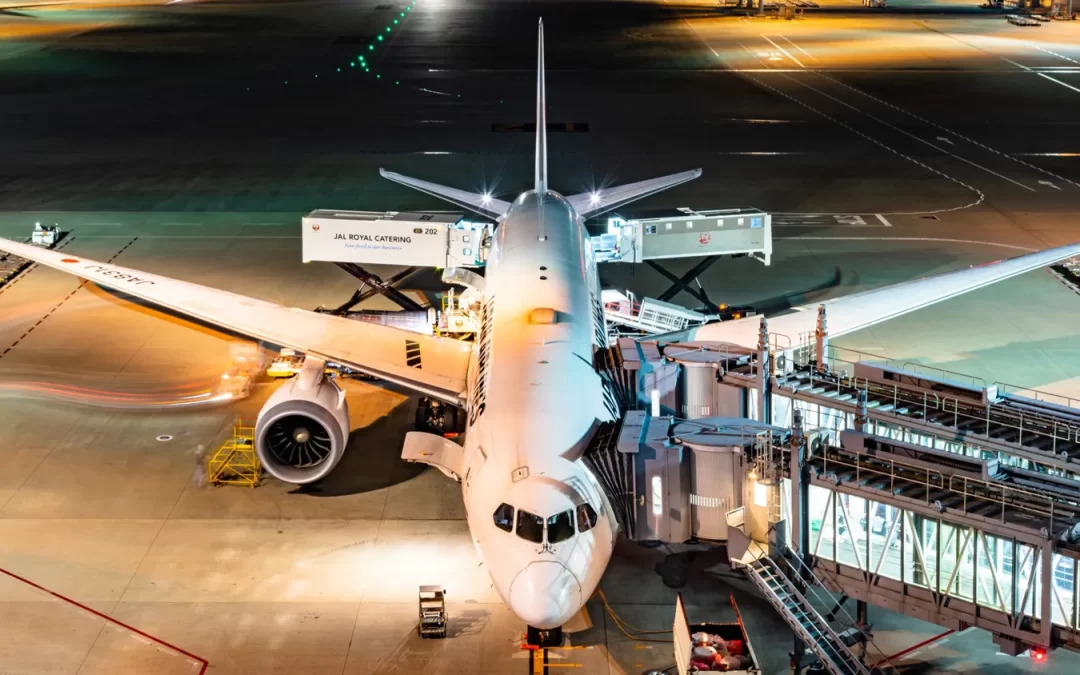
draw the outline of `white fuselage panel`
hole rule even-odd
[[[560,626],[580,609],[597,585],[610,558],[617,529],[598,485],[579,457],[599,423],[608,420],[601,378],[593,368],[597,279],[585,229],[568,203],[550,190],[541,200],[532,190],[518,198],[496,231],[488,262],[482,327],[470,372],[469,421],[465,447],[463,491],[471,535],[499,593],[520,618],[539,629]],[[595,526],[558,543],[533,541],[495,526],[493,516],[502,503],[546,520],[558,514],[576,510],[586,502],[600,515]]]

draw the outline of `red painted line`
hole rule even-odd
[[[886,657],[877,663],[889,662],[893,659],[898,658],[920,648],[944,638],[956,631],[951,629],[938,635],[925,640],[892,655]]]
[[[0,567],[0,573],[50,595],[62,601],[75,606],[105,621],[119,626],[167,648],[194,660],[202,665],[197,675],[204,675],[210,662],[205,659],[156,637],[76,601],[46,588],[38,584]]]

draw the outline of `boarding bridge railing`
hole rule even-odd
[[[1080,507],[1061,502],[1037,491],[949,473],[947,465],[934,469],[884,456],[886,448],[872,455],[826,445],[809,458],[811,470],[806,518],[810,564],[827,589],[856,599],[892,607],[944,626],[976,625],[1020,646],[1064,647],[1080,652],[1080,544],[1077,540]]]
[[[909,387],[879,382],[844,374],[840,371],[819,372],[814,367],[802,367],[778,379],[774,394],[789,395],[854,414],[859,391],[867,392],[867,415],[872,418],[889,418],[907,424],[917,424],[930,429],[947,429],[953,433],[961,433],[973,441],[976,437],[1004,452],[1023,450],[1029,458],[1063,468],[1071,460],[1080,459],[1080,425],[1070,420],[1056,418],[1046,412],[1026,410],[996,402],[982,403],[928,390],[916,391]]]

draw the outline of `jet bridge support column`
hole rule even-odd
[[[826,353],[828,333],[827,330],[826,309],[824,304],[820,304],[818,309],[817,324],[815,332],[815,350],[816,368],[819,373],[823,374],[827,372],[828,368]]]
[[[802,421],[802,411],[796,408],[793,412],[793,422],[790,443],[789,474],[791,478],[792,531],[791,540],[796,549],[795,554],[801,556],[805,564],[798,566],[800,570],[811,570],[809,511],[809,499],[810,469],[807,444]],[[790,656],[792,672],[800,672],[802,656],[805,652],[807,647],[797,634],[794,638],[793,650]],[[801,580],[792,580],[802,591]]]
[[[869,422],[867,389],[860,389],[857,394],[856,409],[854,421],[854,429],[859,432],[868,433],[870,428]]]
[[[768,323],[764,315],[760,321],[758,349],[758,366],[756,376],[756,387],[758,419],[765,424],[772,424],[772,417],[771,374],[773,369],[769,345]]]

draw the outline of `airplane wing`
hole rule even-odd
[[[501,218],[510,208],[510,203],[490,196],[450,187],[388,171],[380,168],[380,176],[468,209],[490,218],[497,219]]]
[[[0,250],[76,276],[166,309],[258,340],[347,366],[453,404],[464,404],[471,343],[421,334],[280,305],[196,284],[84,258],[68,251],[61,253],[0,238]]]
[[[581,218],[585,219],[611,210],[634,201],[697,178],[703,173],[700,168],[666,176],[604,189],[589,193],[583,193],[566,198]]]
[[[936,303],[1063,260],[1080,255],[1080,244],[1072,244],[935,276],[901,283],[859,293],[825,302],[828,335],[834,337],[876,324]],[[745,319],[708,324],[688,332],[686,339],[728,342],[752,349],[757,346],[760,317],[750,317]],[[815,306],[767,320],[770,333],[790,338],[791,347],[803,342],[816,329],[817,313]]]

